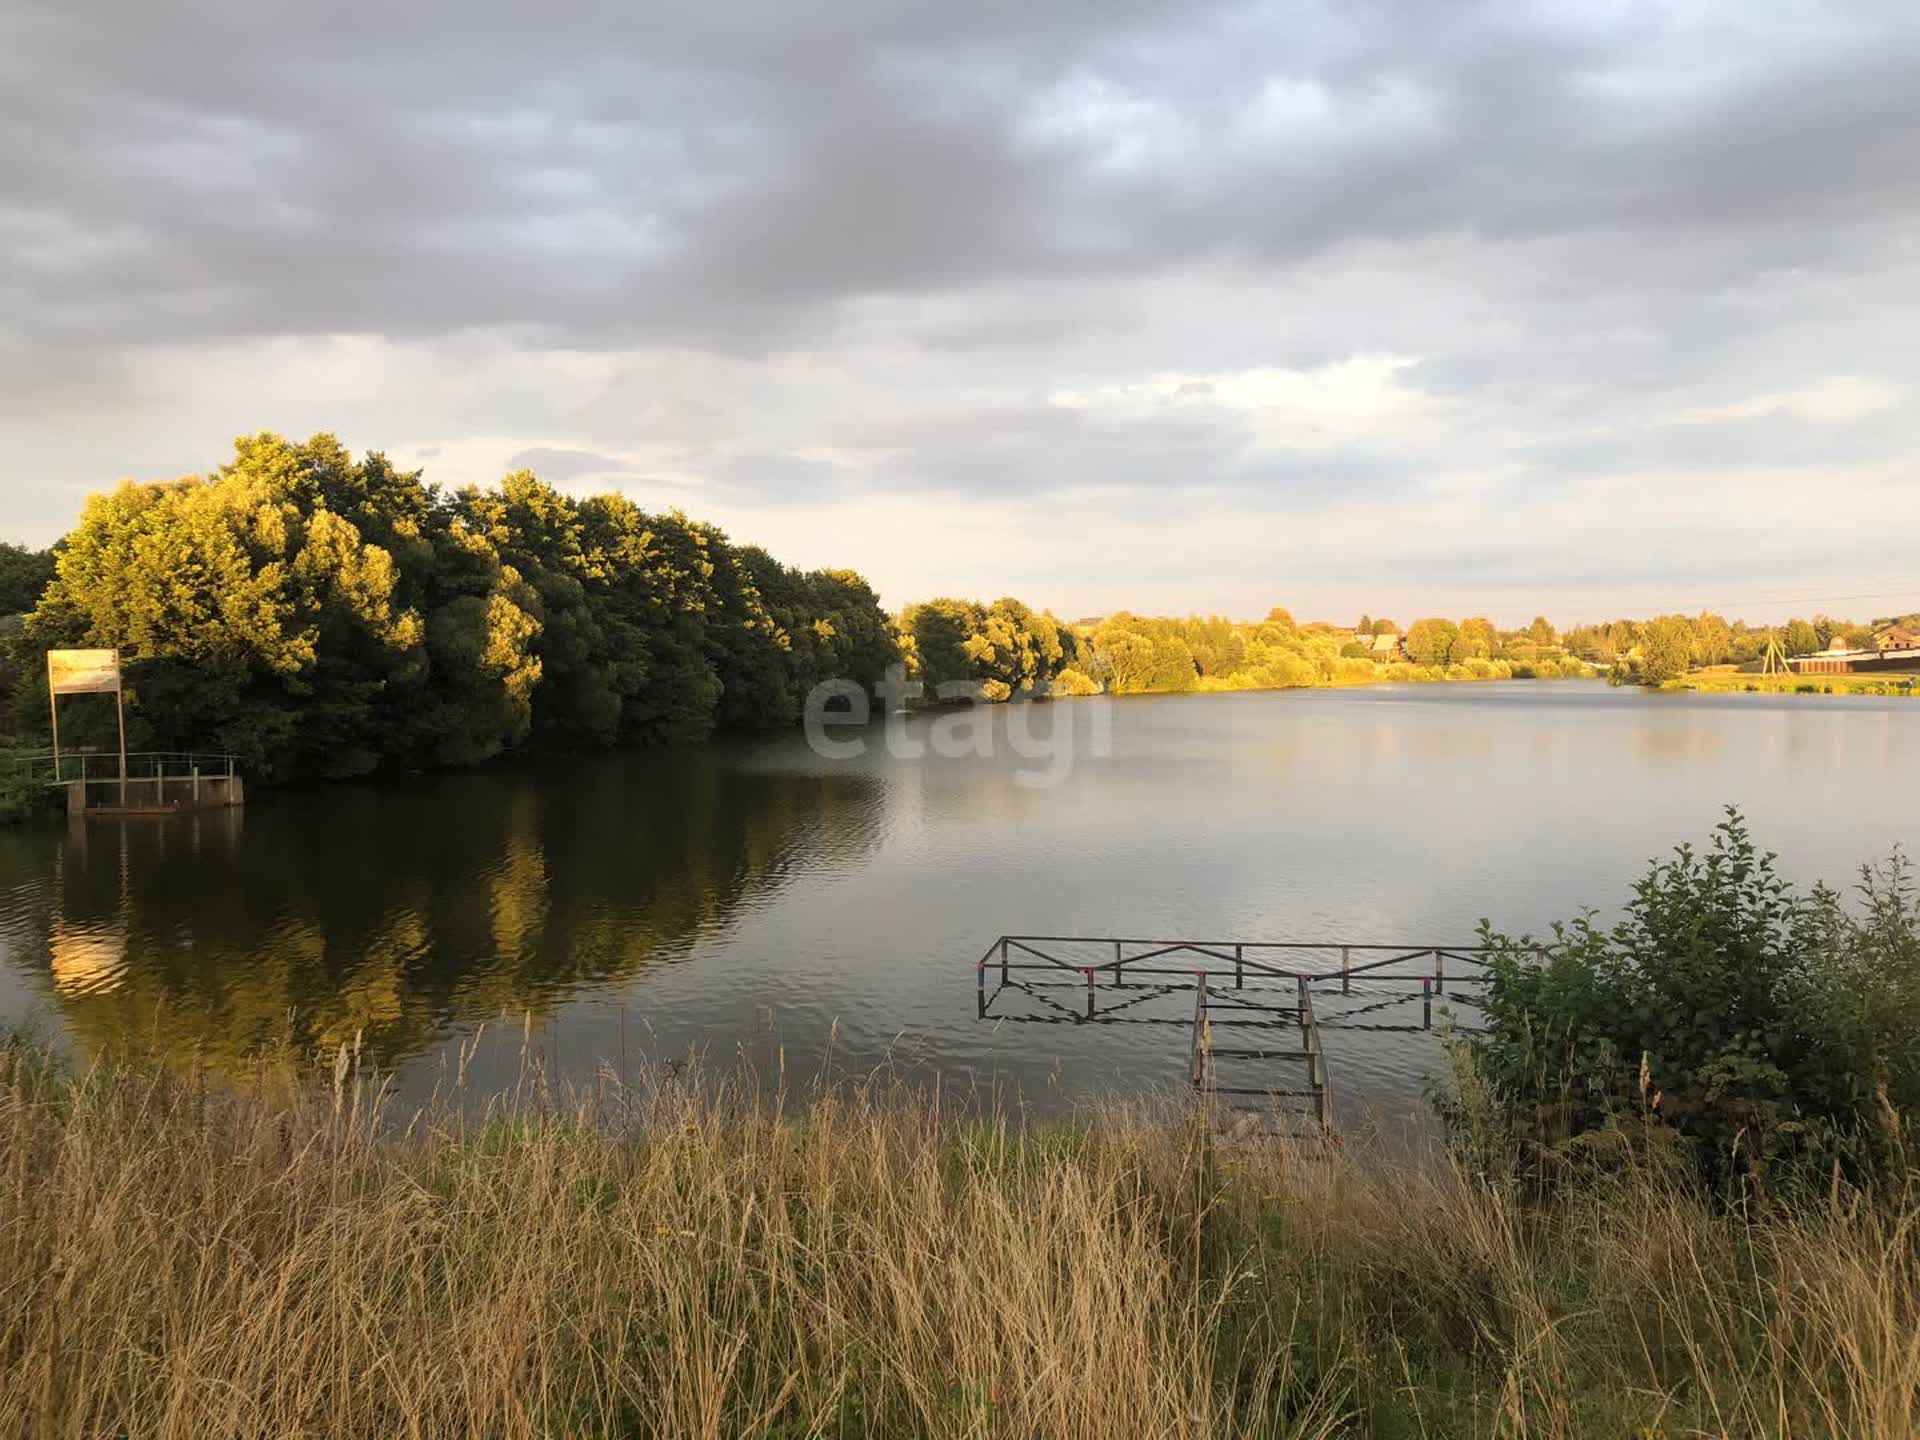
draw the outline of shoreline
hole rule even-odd
[[[1798,695],[1846,695],[1908,697],[1920,696],[1920,676],[1895,674],[1777,675],[1703,672],[1680,677],[1653,688],[1666,692],[1688,692],[1708,694],[1750,693]]]

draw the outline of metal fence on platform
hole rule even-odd
[[[50,785],[78,783],[90,785],[119,784],[121,777],[119,751],[62,750],[57,756],[51,751],[16,753],[3,757],[9,772],[17,781],[46,783]],[[151,783],[157,779],[186,778],[198,772],[203,778],[232,778],[237,772],[237,756],[223,752],[195,751],[142,751],[127,753],[125,777],[130,783]]]
[[[1231,1109],[1272,1108],[1277,1102],[1304,1102],[1321,1131],[1331,1131],[1334,1108],[1322,1033],[1331,1030],[1419,1033],[1433,1030],[1435,1001],[1475,1010],[1492,951],[1480,945],[1129,938],[1127,937],[1000,935],[976,962],[979,1018],[1014,1023],[1129,1024],[1189,1028],[1190,1082]],[[1304,1068],[1304,1081],[1265,1085],[1238,1082],[1244,1066],[1268,1062]],[[1193,1014],[1154,1013],[1153,1001],[1193,991]],[[1278,1033],[1298,1030],[1298,1044],[1281,1043]],[[1216,1031],[1248,1032],[1216,1044]],[[1246,1106],[1245,1099],[1266,1099],[1267,1107]],[[1223,1085],[1219,1066],[1232,1066]]]
[[[0,760],[17,784],[39,784],[67,790],[79,798],[70,801],[70,810],[168,811],[234,803],[239,792],[238,758],[226,752],[141,751],[121,756],[120,752],[62,750],[9,755]]]

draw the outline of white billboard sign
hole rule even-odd
[[[91,693],[113,693],[119,691],[121,684],[118,649],[68,649],[49,651],[47,656],[50,691],[52,695]]]

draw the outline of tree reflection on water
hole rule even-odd
[[[858,860],[877,840],[879,784],[860,772],[743,772],[705,750],[572,761],[539,769],[464,776],[427,785],[278,796],[253,809],[7,835],[0,844],[12,882],[6,952],[86,1055],[133,1045],[179,1063],[238,1073],[267,1051],[310,1053],[354,1042],[383,1066],[426,1052],[453,1029],[501,1015],[545,1017],[572,995],[683,960],[752,900],[812,867]]]

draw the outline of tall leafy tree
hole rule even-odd
[[[1471,617],[1461,622],[1448,653],[1449,663],[1461,663],[1469,660],[1490,658],[1499,642],[1493,623],[1485,617]]]
[[[1424,618],[1414,622],[1407,632],[1404,643],[1408,656],[1414,663],[1425,666],[1444,666],[1450,662],[1454,643],[1459,631],[1452,621],[1441,618]]]
[[[1636,655],[1637,678],[1644,684],[1656,685],[1683,675],[1693,662],[1693,631],[1691,623],[1685,616],[1671,615],[1657,618],[1647,625]]]

